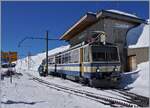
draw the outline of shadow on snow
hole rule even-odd
[[[24,104],[33,105],[37,103],[41,103],[46,101],[33,102],[30,102],[18,101],[7,100],[6,102],[1,101],[3,102],[0,103],[5,104]]]

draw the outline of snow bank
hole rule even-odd
[[[130,92],[132,92],[136,94],[142,95],[148,97],[149,97],[149,61],[142,63],[138,65],[138,69],[132,72],[130,72],[122,73],[121,83],[120,87],[122,87],[126,89],[130,89]]]
[[[136,48],[145,47],[149,47],[149,33],[150,27],[149,29],[150,25],[148,24],[149,25],[143,24],[141,24],[141,25],[137,27],[130,30],[127,35],[127,44],[129,48]]]
[[[139,77],[136,79],[138,80],[134,80],[136,81],[128,86],[129,87],[134,88],[130,90],[132,91],[130,92],[138,93],[136,94],[142,95],[148,97],[149,97],[149,61],[147,62],[145,62],[138,65],[138,69],[140,69],[139,73]]]
[[[41,53],[34,56],[32,56],[30,57],[30,61],[29,64],[30,62],[30,67],[29,68],[33,70],[37,70],[43,59],[45,58],[46,54],[45,53]],[[21,59],[17,61],[16,69],[18,70],[21,69],[28,69],[28,57]],[[68,44],[67,46],[63,46],[53,49],[48,52],[50,54],[48,55],[53,55],[53,54],[61,52],[66,50],[70,47]]]
[[[138,16],[136,16],[136,15],[124,12],[118,10],[110,9],[111,10],[106,10],[108,11],[120,14],[128,16],[134,17],[138,18]]]
[[[132,84],[139,76],[139,71],[140,71],[138,68],[137,70],[130,72],[126,72],[121,74],[121,78],[120,87],[122,88],[129,89],[133,87],[128,87],[128,85]]]

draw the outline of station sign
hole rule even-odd
[[[13,62],[17,60],[18,59],[17,54],[17,52],[1,52],[1,58],[2,62]]]

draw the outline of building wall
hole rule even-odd
[[[102,19],[100,20],[94,24],[90,26],[86,29],[80,33],[78,34],[73,38],[69,41],[70,45],[73,46],[82,42],[86,40],[91,37],[93,31],[99,30],[104,31],[104,20]]]
[[[133,49],[129,48],[128,51],[128,56],[132,55],[136,55],[136,63],[139,64],[143,62],[149,61],[149,47],[144,47],[142,48],[131,48]]]
[[[126,35],[129,29],[133,27],[134,25],[134,24],[127,22],[115,19],[107,18],[105,18],[104,21],[104,31],[107,33],[108,37],[107,35],[107,39],[106,41],[110,43],[114,43],[117,44],[118,48],[119,46],[120,57],[122,68],[121,66],[122,70],[122,71],[126,71],[127,61],[127,56],[126,41]]]

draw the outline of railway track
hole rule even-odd
[[[126,97],[123,98],[126,98],[127,100],[130,100],[133,103],[141,107],[148,107],[149,106],[149,98],[148,97],[146,97],[126,91],[123,91],[123,90],[113,90],[119,93],[125,95]],[[128,98],[127,98],[128,97]]]
[[[105,95],[102,95],[90,92],[89,91],[76,89],[64,86],[52,83],[49,82],[36,77],[30,74],[28,74],[32,79],[32,80],[42,84],[50,88],[56,89],[56,90],[65,92],[71,94],[75,95],[89,99],[99,102],[105,105],[108,105],[114,107],[148,107],[149,103],[149,99],[145,98],[146,97],[139,96],[135,94],[130,95],[132,94],[130,93],[119,90],[115,91],[117,92],[126,96],[127,96],[126,98],[122,99],[109,96]],[[135,98],[132,97],[136,97],[136,101],[135,99],[134,101]],[[138,103],[141,102],[140,104]]]

